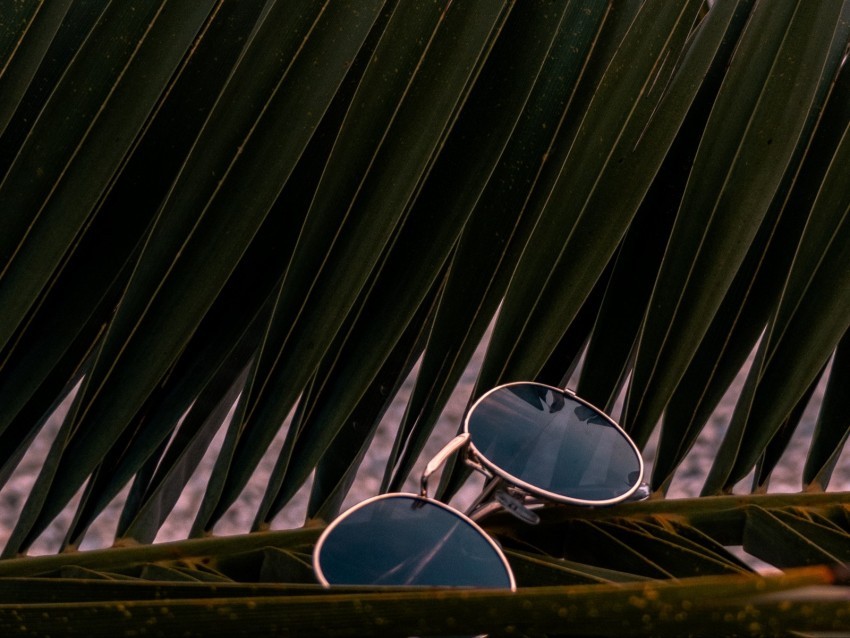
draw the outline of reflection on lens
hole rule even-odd
[[[642,464],[639,454],[625,434],[606,416],[559,389],[535,383],[518,383],[499,387],[484,396],[474,405],[467,418],[466,426],[473,447],[493,469],[536,488],[561,497],[592,503],[613,502],[626,496],[642,478]]]
[[[354,584],[458,586],[496,588],[513,588],[513,579],[506,562],[493,542],[470,521],[438,502],[409,495],[393,494],[366,502],[348,511],[328,528],[318,543],[314,562],[318,577],[331,585]]]

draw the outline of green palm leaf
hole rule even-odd
[[[384,1],[250,0],[123,2],[11,0],[0,4],[0,493],[20,502],[0,532],[0,626],[5,634],[135,635],[144,630],[191,635],[503,635],[754,635],[849,631],[842,564],[850,560],[850,523],[843,474],[850,305],[847,210],[850,6],[847,1],[683,0]],[[538,526],[495,511],[479,521],[506,551],[519,591],[318,586],[311,563],[320,530],[351,500],[368,492],[403,489],[424,461],[422,451],[459,425],[444,414],[451,397],[474,398],[499,382],[526,379],[566,386],[621,417],[651,466],[652,498],[602,509],[543,504]],[[703,496],[671,498],[688,462],[712,436],[722,436],[700,468]],[[469,468],[454,459],[443,473],[441,496],[462,502]],[[196,517],[185,539],[154,543],[172,516]],[[104,521],[116,545],[79,551]],[[226,527],[229,510],[246,507],[256,493],[245,530]],[[796,493],[770,479],[787,463],[795,464]],[[307,506],[304,527],[276,529]],[[47,536],[58,553],[26,555]],[[717,433],[716,407],[735,409]],[[804,438],[806,461],[790,454]]]

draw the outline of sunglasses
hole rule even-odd
[[[638,447],[612,418],[568,390],[531,382],[517,382],[496,387],[479,398],[467,412],[462,432],[430,461],[423,472],[419,494],[393,493],[373,497],[344,512],[325,529],[316,545],[313,558],[315,574],[322,585],[389,585],[448,586],[516,589],[516,583],[508,561],[498,544],[475,521],[501,507],[532,525],[539,520],[534,506],[549,502],[601,507],[648,496],[647,486],[642,483],[644,467]],[[488,478],[483,491],[465,514],[427,495],[429,478],[450,456],[463,449],[465,463]]]

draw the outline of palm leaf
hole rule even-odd
[[[453,389],[457,385],[485,334],[504,292],[510,273],[534,223],[534,215],[526,213],[525,200],[529,188],[551,164],[538,159],[553,153],[553,143],[568,104],[573,99],[583,63],[609,8],[596,3],[570,3],[522,115],[458,240],[458,249],[452,257],[446,283],[420,370],[385,475],[384,484],[397,489],[409,475]],[[614,10],[612,34],[606,37],[607,30],[598,34],[604,41],[611,43],[633,14],[629,7]],[[512,188],[513,183],[523,184],[525,188]]]
[[[5,633],[133,634],[145,629],[190,635],[411,635],[523,633],[537,635],[742,635],[849,631],[841,565],[850,557],[849,493],[826,490],[841,477],[850,286],[847,244],[848,1],[536,0],[528,2],[247,0],[111,2],[15,0],[0,10],[0,483],[23,502],[1,533],[0,626]],[[363,458],[385,460],[382,490],[402,488],[439,432],[459,427],[442,414],[456,391],[464,401],[500,382],[518,378],[577,385],[580,394],[621,415],[652,466],[652,499],[601,509],[543,505],[536,527],[495,512],[480,521],[504,548],[520,586],[517,592],[356,587],[325,590],[316,584],[310,556],[323,525],[376,474]],[[735,408],[698,498],[667,497],[736,376]],[[796,474],[802,493],[772,493],[790,446],[809,430],[808,457]],[[253,530],[211,537],[248,487],[256,494]],[[154,543],[170,516],[183,515],[198,510],[188,539]],[[79,550],[105,518],[113,527],[116,546]],[[46,437],[49,441],[27,494],[17,494],[20,476]],[[445,500],[458,491],[469,470],[458,462],[442,475]],[[308,522],[298,529],[273,530],[305,495]],[[215,449],[202,497],[188,504],[198,470]],[[56,535],[55,554],[25,555],[40,539]],[[825,388],[815,427],[802,415]],[[375,449],[388,436],[396,440],[392,450]],[[115,499],[124,510],[109,521]]]
[[[643,441],[656,423],[664,406],[722,299],[766,213],[774,193],[786,171],[819,90],[829,86],[840,61],[843,47],[833,47],[831,38],[824,38],[818,51],[808,50],[812,58],[797,57],[787,64],[786,48],[799,50],[798,38],[806,40],[835,24],[843,9],[842,3],[821,7],[826,14],[811,13],[790,3],[782,7],[786,14],[768,10],[763,3],[756,6],[715,101],[681,206],[682,210],[705,211],[705,217],[679,214],[656,286],[661,290],[681,290],[680,296],[666,294],[656,303],[651,301],[641,340],[645,354],[638,353],[628,407],[630,429]],[[792,117],[788,112],[788,76],[798,73],[809,81],[794,86],[803,109],[794,104]],[[750,94],[737,84],[745,66],[747,78],[760,74],[761,81],[746,84]],[[734,244],[716,245],[714,237],[728,237],[733,231],[740,240]],[[771,169],[749,174],[753,155],[759,156],[759,166],[771,165]],[[664,355],[667,339],[676,349],[669,357]],[[846,42],[846,33],[836,34],[836,41]],[[652,397],[653,404],[646,402],[642,396]],[[776,81],[782,87],[773,93]]]
[[[188,628],[197,633],[239,630],[230,625],[217,628],[201,619],[201,610],[230,609],[239,617],[274,601],[289,615],[285,630],[295,633],[317,629],[345,635],[384,635],[391,630],[374,623],[376,610],[385,610],[394,633],[401,626],[431,633],[449,630],[490,631],[509,625],[568,635],[611,635],[621,630],[634,635],[676,634],[686,627],[700,635],[741,633],[757,635],[766,630],[751,623],[760,619],[778,628],[846,629],[847,620],[834,597],[810,587],[840,582],[840,571],[822,567],[789,569],[773,577],[754,574],[722,546],[741,544],[777,564],[794,563],[802,546],[807,561],[847,549],[846,497],[841,502],[824,494],[809,499],[804,495],[770,495],[651,501],[611,509],[553,508],[542,512],[542,523],[530,532],[513,524],[510,516],[495,517],[488,527],[507,546],[517,542],[535,547],[534,554],[510,549],[507,554],[519,573],[533,579],[534,587],[522,587],[516,595],[452,590],[404,591],[366,588],[319,590],[303,567],[320,528],[276,532],[6,560],[0,563],[0,582],[15,587],[1,611],[5,616],[66,613],[73,627],[84,627],[98,611],[108,617],[123,607],[134,612],[115,623],[113,631],[146,621],[156,604],[175,609],[163,626]],[[557,557],[582,547],[575,532],[588,528],[604,547],[611,543],[628,545],[638,571],[690,568],[724,575],[678,574],[678,578],[647,581],[645,574],[612,570],[600,564],[611,555],[590,563],[585,551],[580,562]],[[354,602],[371,605],[371,614],[319,616]],[[282,622],[283,615],[259,615],[252,630]],[[807,619],[802,604],[817,606],[825,615]],[[452,626],[453,600],[468,611]],[[442,611],[417,617],[425,604]],[[603,608],[613,621],[596,625]],[[72,593],[62,588],[74,576],[76,586]],[[556,604],[558,600],[571,600],[567,611]],[[746,614],[730,613],[743,605],[751,610]]]
[[[11,7],[11,15],[5,17],[0,44],[0,93],[3,97],[0,106],[0,134],[4,131],[13,116],[45,56],[51,42],[65,19],[71,4],[70,0],[52,3],[38,2],[17,3]],[[19,46],[26,39],[26,46]]]
[[[486,9],[463,5],[444,12],[439,6],[424,5],[415,16],[396,9],[361,80],[317,190],[285,277],[258,366],[264,382],[250,390],[243,435],[236,449],[233,464],[207,527],[235,500],[295,400],[298,391],[319,364],[325,346],[330,344],[377,263],[384,246],[394,238],[394,230],[407,213],[408,204],[433,162],[433,154],[469,91],[470,82],[491,44],[493,33],[505,11],[504,6],[486,2]],[[415,97],[432,91],[437,82],[448,90],[437,108]],[[363,120],[350,116],[361,109],[374,110],[377,102],[380,114]],[[295,442],[297,433],[289,430],[284,455]],[[349,159],[356,148],[359,156],[366,147],[369,155]],[[342,227],[348,240],[341,243],[336,240]],[[455,49],[452,44],[457,37],[465,46]],[[452,76],[441,75],[443,68],[453,68]],[[387,75],[395,81],[387,85]]]

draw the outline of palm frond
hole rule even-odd
[[[28,493],[2,536],[0,623],[7,633],[72,627],[93,635],[155,622],[163,629],[237,635],[251,615],[252,630],[363,635],[523,632],[572,635],[760,633],[847,629],[839,565],[850,558],[846,492],[828,490],[848,433],[845,394],[850,297],[847,233],[850,2],[723,0],[340,1],[244,0],[94,2],[18,0],[0,5],[0,485],[12,491],[18,465],[45,437],[51,441]],[[567,385],[616,416],[650,458],[652,499],[607,510],[546,506],[536,528],[498,514],[483,521],[505,548],[521,583],[519,593],[345,590],[329,594],[315,587],[309,556],[319,530],[345,505],[402,386],[411,392],[391,430],[380,490],[401,490],[414,473],[454,392],[471,400],[499,382],[534,379]],[[744,379],[697,499],[666,497],[735,379]],[[154,543],[173,509],[184,508],[193,474],[215,452],[186,540]],[[242,535],[209,537],[253,481],[272,446],[276,451]],[[770,479],[806,427],[808,458],[798,466],[798,494],[771,494]],[[116,547],[76,551],[117,498],[123,510],[114,524]],[[306,485],[308,527],[271,531]],[[68,517],[54,556],[25,555],[62,515]],[[450,499],[468,475],[460,463],[443,473],[442,495]],[[802,421],[823,391],[814,428]],[[778,572],[754,573],[758,559]]]

